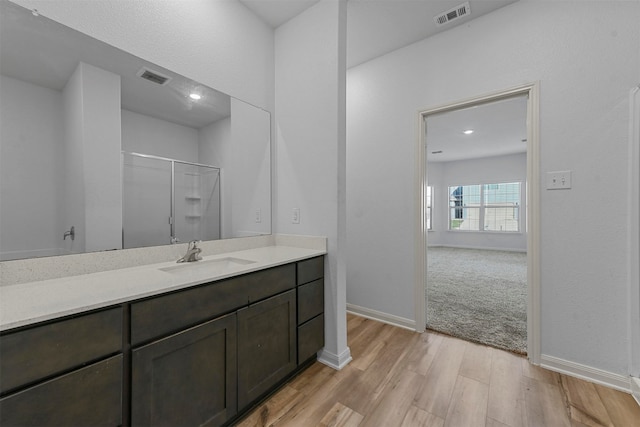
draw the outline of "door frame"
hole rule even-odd
[[[541,352],[540,344],[540,175],[539,112],[539,82],[534,82],[509,89],[491,93],[419,111],[417,115],[417,134],[415,152],[415,210],[414,239],[416,256],[414,278],[415,319],[416,331],[421,332],[425,331],[426,321],[427,244],[428,236],[426,227],[425,208],[427,180],[425,118],[430,115],[487,103],[522,95],[528,95],[527,116],[527,172],[526,195],[527,205],[526,209],[527,245],[527,355],[531,363],[539,365]]]

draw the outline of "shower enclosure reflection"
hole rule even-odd
[[[196,240],[208,240],[219,239],[221,234],[221,177],[220,168],[213,166],[143,154],[122,152],[123,172],[123,248],[130,248],[152,246]]]

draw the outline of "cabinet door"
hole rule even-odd
[[[136,349],[132,353],[132,425],[137,426],[219,426],[236,414],[237,410],[236,315],[232,314],[208,322]]]
[[[123,355],[119,355],[71,372],[0,399],[0,426],[84,426],[119,426],[122,421],[122,389]]]
[[[238,407],[243,407],[261,396],[296,368],[296,303],[295,290],[291,290],[238,311]]]

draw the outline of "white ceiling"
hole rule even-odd
[[[347,64],[349,68],[454,27],[500,8],[518,0],[469,0],[471,14],[439,27],[435,24],[434,17],[464,3],[466,0],[347,0]],[[269,25],[276,28],[315,4],[319,0],[239,0]]]
[[[527,112],[527,98],[525,94],[517,97],[457,110],[431,115],[426,118],[426,143],[427,161],[432,162],[443,162],[520,153],[526,152],[527,128],[526,124]],[[472,134],[467,135],[463,132],[470,129],[474,130]]]

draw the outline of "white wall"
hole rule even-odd
[[[347,117],[348,121],[347,169],[349,258],[347,302],[413,320],[414,316],[414,169],[417,111],[540,80],[540,132],[542,181],[546,171],[573,170],[571,191],[543,191],[541,195],[541,354],[619,374],[627,374],[626,234],[627,179],[626,166],[630,89],[638,84],[640,65],[640,2],[562,2],[520,1],[460,26],[354,68],[348,71]]]
[[[122,150],[129,152],[134,152],[153,155],[191,162],[198,162],[198,152],[199,146],[197,129],[181,125],[123,109],[121,113],[122,121]]]
[[[61,191],[63,176],[63,107],[62,93],[0,75],[0,189],[2,196],[0,207],[0,259],[60,254],[64,229],[61,220],[60,210],[63,203]]]
[[[526,154],[509,155],[468,160],[447,162],[431,162],[427,164],[428,184],[434,187],[434,204],[432,219],[432,226],[433,230],[428,233],[428,246],[434,246],[439,245],[444,246],[522,251],[527,250],[526,226]],[[448,211],[449,207],[448,192],[448,186],[461,185],[499,183],[503,182],[521,182],[520,218],[521,232],[516,233],[480,232],[464,232],[448,231]]]
[[[120,76],[87,64],[80,63],[82,83],[81,92],[84,171],[86,251],[122,249],[122,217],[121,164],[121,119]]]
[[[319,358],[332,366],[342,366],[350,361],[350,353],[346,343],[346,319],[344,245],[345,227],[345,129],[344,112],[346,41],[346,4],[344,0],[323,0],[276,30],[275,51],[276,83],[276,152],[277,184],[275,232],[280,233],[322,235],[328,237],[328,254],[325,265],[325,349]],[[292,208],[300,208],[300,224],[292,224]]]
[[[219,120],[199,130],[199,157],[201,163],[212,165],[220,168],[222,186],[221,191],[221,238],[229,238],[233,237],[233,228],[232,203],[234,194],[229,187],[227,181],[232,177],[225,174],[232,160],[233,150],[233,143],[231,133],[231,117],[226,118]]]
[[[63,90],[64,108],[64,161],[62,166],[64,171],[64,182],[63,193],[64,197],[63,216],[63,222],[65,230],[69,230],[73,226],[75,230],[75,235],[74,239],[67,238],[64,243],[65,249],[72,253],[78,253],[85,252],[86,243],[85,220],[84,160],[82,90],[82,78],[81,67],[78,66],[67,82]]]
[[[225,184],[225,191],[230,191],[232,196],[231,208],[232,212],[232,228],[234,237],[240,237],[271,233],[271,171],[270,164],[271,160],[270,141],[270,114],[244,102],[231,98],[231,138],[233,146],[231,164],[226,164]],[[255,221],[258,209],[260,213],[260,222]]]

